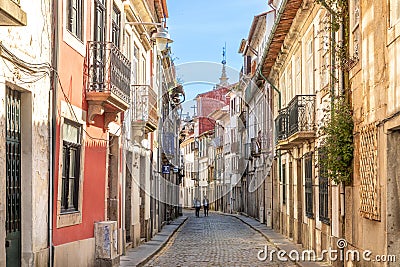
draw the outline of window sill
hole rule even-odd
[[[60,228],[75,225],[80,224],[82,221],[82,213],[79,211],[70,211],[72,212],[67,212],[59,214],[57,217],[57,228]]]
[[[63,39],[65,43],[84,57],[86,56],[86,47],[84,41],[83,41],[79,39],[67,29],[65,28],[63,28]]]
[[[61,211],[60,215],[66,215],[80,213],[79,211]]]
[[[320,222],[321,222],[327,225],[330,225],[330,219],[328,218],[320,218]]]
[[[306,217],[309,219],[314,219],[314,215],[312,214],[306,214]]]

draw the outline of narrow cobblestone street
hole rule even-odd
[[[150,260],[145,266],[296,266],[290,262],[282,263],[266,261],[262,262],[257,259],[258,251],[266,246],[273,247],[263,236],[239,220],[233,217],[210,213],[209,217],[202,216],[198,218],[191,214],[185,224],[180,228],[163,249]]]

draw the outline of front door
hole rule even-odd
[[[21,258],[21,122],[21,101],[20,92],[12,90],[7,87],[6,90],[6,114],[7,112],[6,119],[6,239],[5,243],[6,249],[6,267],[16,266],[20,266]]]

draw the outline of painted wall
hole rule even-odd
[[[48,75],[49,69],[45,67],[39,72],[32,75],[24,73],[24,68],[13,64],[4,58],[5,53],[1,50],[0,71],[0,184],[0,224],[4,228],[0,233],[0,240],[4,243],[5,237],[6,195],[5,191],[6,183],[6,150],[5,146],[6,140],[5,129],[6,123],[5,119],[6,113],[5,88],[7,83],[13,89],[21,91],[22,149],[22,164],[21,169],[23,177],[22,182],[22,259],[21,266],[43,265],[47,264],[48,256],[48,226],[47,222],[48,214],[49,150],[49,125],[48,121],[50,80]],[[49,1],[36,1],[21,0],[21,8],[27,15],[27,26],[0,27],[0,41],[5,47],[19,58],[32,64],[50,63],[51,21],[50,17],[51,9]],[[0,248],[0,266],[5,266],[5,247],[3,244]]]

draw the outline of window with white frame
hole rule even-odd
[[[81,125],[74,122],[68,120],[64,120],[63,131],[62,174],[61,201],[61,213],[73,212],[78,211],[79,193],[80,175],[81,143]]]
[[[142,55],[141,64],[141,81],[139,81],[143,84],[147,83],[146,82],[146,59],[144,55]]]
[[[138,84],[138,80],[139,74],[138,75],[139,63],[139,47],[134,42],[133,49],[133,57],[131,65],[132,67],[132,72],[131,76],[132,84]]]
[[[120,44],[121,26],[121,13],[119,9],[114,5],[113,4],[112,17],[112,41],[117,48],[120,48]]]
[[[322,51],[321,60],[321,64],[320,68],[321,72],[321,88],[323,88],[328,85],[329,85],[330,71],[330,54],[327,52]]]
[[[283,72],[280,83],[281,85],[282,91],[281,89],[282,95],[282,107],[288,104],[287,101],[286,97],[287,93],[286,86],[286,76],[285,72]]]
[[[313,51],[314,47],[313,41],[313,37],[312,34],[306,42],[305,47],[305,94],[312,94],[314,91],[314,60],[313,55],[314,55]]]
[[[235,112],[235,98],[233,98],[232,100],[231,98],[230,105],[230,110],[231,116],[233,116]]]
[[[310,152],[304,155],[304,169],[305,181],[304,185],[305,199],[305,207],[306,215],[309,219],[314,217],[313,208],[313,163],[312,159],[313,155],[312,152]]]
[[[82,41],[83,39],[83,0],[68,0],[67,5],[67,20],[68,18],[67,27],[68,31],[71,33],[80,40]]]
[[[287,68],[286,73],[287,83],[286,83],[288,95],[288,101],[291,101],[292,97],[293,99],[294,93],[292,91],[292,66],[291,62],[290,62]]]
[[[131,37],[129,33],[127,32],[125,32],[124,39],[124,53],[126,57],[130,60],[131,60]]]
[[[295,58],[295,89],[297,93],[298,94],[300,95],[302,91],[301,88],[302,88],[301,81],[301,58],[298,54]]]
[[[106,24],[105,26],[106,20],[105,22],[106,12],[106,5],[105,0],[95,0],[95,4],[94,25],[94,40],[100,42],[104,42],[105,40],[105,30]]]
[[[320,163],[319,168],[319,218],[321,222],[328,224],[330,223],[329,214],[329,182],[326,169],[327,168],[323,167]],[[323,148],[319,148],[318,153],[319,161],[321,161],[321,158],[325,157],[325,152]]]

